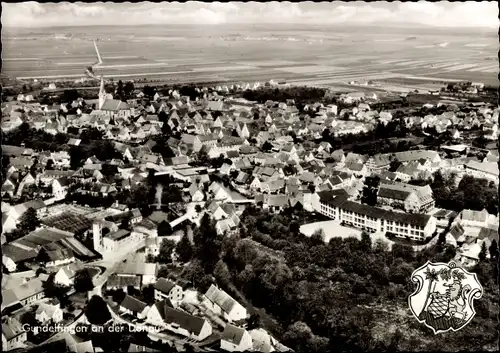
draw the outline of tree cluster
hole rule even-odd
[[[38,130],[30,127],[27,123],[23,123],[18,127],[10,131],[3,133],[2,131],[2,144],[19,146],[23,145],[27,148],[31,148],[35,150],[43,150],[57,152],[65,149],[65,145],[68,141],[70,137],[62,133],[58,133],[55,135],[50,134],[42,130]]]
[[[333,238],[326,244],[320,236],[308,238],[299,233],[299,225],[290,214],[285,213],[278,215],[263,213],[254,207],[248,207],[241,217],[240,237],[234,236],[223,240],[217,261],[212,257],[209,263],[215,263],[213,274],[218,284],[230,289],[234,286],[233,293],[241,292],[252,305],[263,309],[282,325],[273,332],[285,344],[298,351],[330,351],[405,350],[417,348],[425,350],[446,349],[450,348],[424,326],[415,324],[412,318],[394,316],[380,317],[377,307],[383,306],[390,311],[407,310],[406,302],[408,297],[415,289],[410,279],[412,271],[428,261],[448,262],[456,255],[452,245],[438,244],[418,253],[408,246],[395,243],[390,251],[380,240],[373,244],[369,234],[364,233],[360,240],[353,238]],[[494,321],[478,321],[473,331],[474,337],[482,336],[476,345],[465,337],[452,344],[455,348],[466,347],[477,348],[481,344],[497,342],[498,335],[493,328]],[[492,261],[483,261],[476,270],[485,272],[480,276],[488,278],[488,306],[499,307],[493,302],[498,299],[498,289],[493,290],[494,282]],[[405,320],[399,324],[401,330],[391,334],[385,331],[385,336],[379,339],[375,332],[381,327],[394,324],[397,320]],[[198,282],[206,281],[202,274],[205,260],[196,258],[192,273],[198,271]],[[488,318],[492,315],[492,311],[485,308],[477,315]]]
[[[269,100],[280,102],[285,102],[288,100],[294,100],[296,104],[308,104],[320,102],[326,102],[325,98],[326,90],[321,88],[309,87],[302,86],[300,87],[275,88],[265,87],[254,90],[247,90],[242,92],[241,95],[244,99],[251,101],[256,101],[260,103],[264,103]],[[329,103],[331,103],[330,99]]]
[[[438,170],[434,175],[432,182],[430,184],[437,207],[453,210],[460,213],[463,209],[480,210],[486,209],[490,214],[498,214],[498,190],[494,183],[484,179],[480,179],[467,175],[464,176],[459,183],[456,183],[457,176],[454,174],[445,175]]]

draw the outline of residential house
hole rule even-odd
[[[191,315],[183,311],[172,308],[168,301],[164,300],[165,301],[158,302],[152,306],[147,315],[147,322],[158,327],[163,327],[170,331],[192,339],[196,341],[201,341],[203,340],[212,334],[212,327],[205,319]]]
[[[212,284],[205,294],[205,300],[202,302],[209,307],[214,313],[218,314],[222,314],[227,321],[231,322],[246,319],[248,315],[246,309],[224,291],[218,288]]]
[[[460,223],[462,226],[469,227],[475,227],[479,228],[483,227],[487,227],[489,222],[491,221],[494,216],[489,214],[485,208],[481,211],[471,210],[465,209],[460,212],[456,218],[456,221]]]
[[[115,271],[118,277],[122,276],[125,277],[136,277],[140,278],[140,282],[143,286],[155,283],[156,281],[157,268],[157,264],[153,263],[146,263],[144,259],[128,259],[124,262],[120,263]]]
[[[222,350],[232,352],[240,352],[249,351],[253,349],[252,339],[251,335],[245,329],[228,324],[224,328],[224,330],[221,335],[221,341],[220,346]]]
[[[55,305],[48,303],[41,303],[38,307],[35,314],[36,320],[44,324],[49,322],[54,323],[58,323],[63,320],[63,313],[59,305]]]
[[[159,278],[154,285],[154,297],[156,301],[161,301],[165,299],[169,299],[172,303],[179,303],[183,300],[184,296],[183,292],[182,287],[167,279],[163,278]]]
[[[47,256],[47,261],[45,264],[46,267],[58,266],[70,263],[75,261],[74,254],[72,250],[59,242],[51,242],[40,247],[46,252]]]
[[[127,294],[126,294],[124,299],[119,305],[119,312],[132,315],[140,319],[144,319],[147,317],[149,306],[145,303]]]
[[[217,220],[221,220],[228,217],[228,215],[217,201],[212,201],[207,208],[207,210],[213,219]]]
[[[409,213],[426,213],[434,208],[435,203],[433,198],[432,191],[429,185],[423,186],[419,186],[396,182],[392,182],[382,181],[379,187],[377,198],[377,203],[380,205],[388,205],[393,207],[402,209]]]
[[[354,175],[359,178],[367,176],[369,173],[369,171],[366,165],[366,164],[351,162],[345,164],[345,168]]]
[[[78,267],[74,265],[67,265],[63,267],[62,267],[55,272],[54,278],[53,280],[55,284],[61,285],[67,287],[72,286],[74,283],[74,279],[76,275],[76,271]]]
[[[16,287],[5,290],[2,291],[2,312],[5,308],[18,304],[22,306],[26,306],[30,305],[39,300],[45,297],[45,294],[42,281],[37,278],[33,278],[22,284]]]
[[[58,199],[62,199],[65,198],[71,182],[69,178],[67,177],[61,177],[63,178],[56,179],[52,181],[52,193],[54,197]]]
[[[470,160],[465,164],[464,163],[465,174],[472,176],[476,178],[482,178],[487,179],[494,182],[498,185],[499,179],[499,168],[497,163],[493,162],[489,162],[486,160],[481,163],[481,162]]]
[[[282,194],[274,195],[262,194],[264,195],[257,195],[255,199],[257,203],[258,202],[263,202],[263,208],[271,211],[272,212],[277,213],[282,211],[286,208],[290,206],[289,197],[290,196]]]
[[[251,336],[252,340],[252,349],[254,352],[269,353],[276,351],[272,343],[272,339],[270,335],[262,328],[257,328],[259,329],[254,329],[248,332]]]
[[[2,324],[2,351],[6,352],[12,350],[19,348],[23,348],[25,343],[27,339],[27,330],[24,330],[20,322],[15,318],[7,318]]]
[[[189,191],[190,197],[192,202],[198,202],[203,201],[204,197],[204,193],[203,192],[200,188],[200,186],[195,183],[194,183],[189,187]]]
[[[134,275],[127,276],[123,275],[121,276],[114,274],[108,278],[108,280],[106,283],[106,288],[109,290],[123,290],[126,294],[129,287],[132,287],[139,291],[141,287],[141,278],[138,276],[132,276]]]
[[[209,191],[213,197],[214,200],[227,200],[231,199],[230,190],[229,190],[218,183],[214,181],[209,187]]]
[[[35,183],[35,179],[32,175],[32,174],[28,172],[22,178],[19,184],[17,189],[16,196],[19,197],[23,194],[23,191],[25,186],[34,185]]]
[[[396,160],[402,163],[406,163],[423,159],[428,160],[432,164],[442,162],[438,152],[434,151],[426,150],[410,150],[412,151],[397,152],[393,154]]]
[[[236,129],[238,136],[244,139],[246,139],[250,137],[250,133],[246,123],[238,123],[236,127]]]

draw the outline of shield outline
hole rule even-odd
[[[472,273],[468,271],[462,267],[457,265],[456,261],[451,261],[447,263],[438,262],[434,263],[428,260],[426,263],[412,272],[410,279],[414,283],[413,278],[417,272],[426,268],[427,266],[432,265],[437,266],[442,265],[446,266],[451,269],[459,267],[461,269],[468,275],[472,276],[476,282],[480,291],[479,297],[474,296],[474,299],[481,299],[484,293],[484,289],[481,284],[477,277],[477,273]],[[409,295],[408,300],[408,305],[413,315],[419,323],[423,324],[432,330],[435,335],[439,333],[444,333],[450,331],[456,332],[460,330],[470,323],[476,314],[475,309],[473,305],[470,306],[473,314],[470,317],[464,324],[457,329],[450,327],[446,330],[437,330],[432,326],[427,324],[425,320],[420,320],[412,307],[410,299],[419,293],[418,286],[413,293]],[[453,264],[453,266],[449,265]]]

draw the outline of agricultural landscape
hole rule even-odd
[[[260,82],[272,79],[285,81],[290,84],[323,86],[341,91],[358,90],[367,82],[375,89],[398,92],[418,90],[422,92],[442,88],[442,82],[464,81],[482,82],[488,85],[497,85],[498,64],[496,35],[480,32],[457,33],[446,30],[427,31],[423,29],[402,29],[397,32],[376,28],[364,28],[363,35],[350,28],[333,27],[328,32],[311,27],[304,27],[301,31],[285,25],[270,26],[206,26],[201,32],[198,27],[167,26],[113,27],[62,27],[32,31],[25,29],[8,29],[2,33],[4,75],[21,79],[57,80],[82,78],[84,67],[94,64],[96,59],[92,41],[96,39],[105,64],[98,69],[97,74],[118,79],[131,79],[146,78],[176,83],[203,82]]]

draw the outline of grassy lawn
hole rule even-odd
[[[308,237],[312,236],[313,233],[319,229],[323,230],[325,234],[325,242],[329,242],[331,238],[337,237],[346,238],[354,236],[361,240],[361,231],[357,229],[342,226],[336,221],[328,220],[330,221],[317,222],[306,224],[300,227],[301,233]]]

